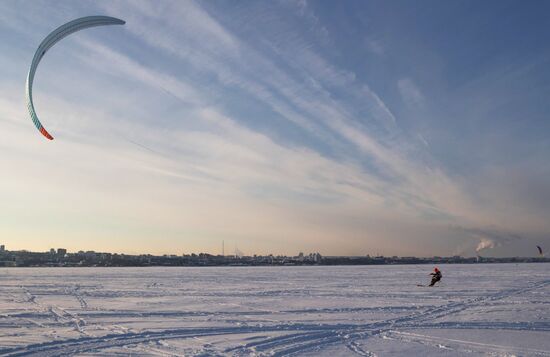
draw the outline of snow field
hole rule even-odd
[[[0,269],[0,354],[6,356],[102,355],[165,356],[195,355],[202,356],[283,356],[287,355],[328,356],[550,356],[550,264],[480,264],[476,265],[442,265],[443,279],[439,286],[432,288],[416,286],[428,282],[432,266],[409,265],[393,266],[286,267],[132,268],[10,268]]]

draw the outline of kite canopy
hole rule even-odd
[[[121,25],[125,24],[125,21],[115,18],[106,16],[87,16],[69,22],[59,27],[50,33],[39,45],[34,55],[28,74],[26,84],[26,97],[28,110],[32,120],[39,131],[49,140],[53,140],[53,138],[42,125],[36,114],[33,103],[32,94],[32,87],[35,74],[38,65],[45,54],[52,46],[65,37],[73,33],[86,28],[109,25]]]
[[[543,256],[543,252],[541,247],[537,245],[537,248],[539,252],[539,255]]]

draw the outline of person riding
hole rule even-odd
[[[434,284],[441,280],[442,276],[441,272],[436,266],[433,273],[431,273],[429,274],[433,276],[432,277],[431,282],[429,286],[434,286]]]

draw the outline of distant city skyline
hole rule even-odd
[[[294,254],[313,250],[323,255],[474,256],[531,256],[537,244],[547,250],[550,245],[550,44],[549,3],[510,1],[412,2],[357,1],[335,2],[288,0],[266,2],[116,1],[6,1],[0,2],[0,182],[0,241],[12,250],[48,251],[51,247],[129,253],[207,252],[213,254],[238,248],[247,254]],[[41,120],[56,139],[51,142],[40,136],[28,116],[24,93],[25,78],[35,49],[50,31],[70,20],[87,15],[108,15],[126,20],[125,26],[89,29],[72,35],[55,45],[42,60],[34,82],[34,103]]]
[[[71,252],[64,248],[52,249],[47,252],[34,252],[25,250],[17,251],[12,251],[0,249],[0,267],[130,267],[172,266],[177,267],[190,266],[194,267],[207,266],[277,266],[300,265],[355,265],[434,264],[438,265],[447,264],[507,263],[549,263],[550,259],[542,256],[514,257],[484,257],[480,256],[472,257],[453,256],[445,257],[438,256],[426,257],[370,256],[323,256],[317,252],[304,254],[303,252],[293,255],[277,255],[271,254],[259,255],[255,254],[241,255],[236,252],[228,255],[202,253],[156,255],[152,254],[123,254],[116,252],[107,252],[85,251]]]

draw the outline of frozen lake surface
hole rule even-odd
[[[177,268],[0,268],[0,355],[15,356],[104,355],[162,356],[185,355],[214,356],[218,355],[257,356],[269,355],[344,356],[550,356],[550,264],[523,264],[442,265],[443,281],[439,287],[432,288],[416,286],[428,282],[432,266],[250,267]]]

